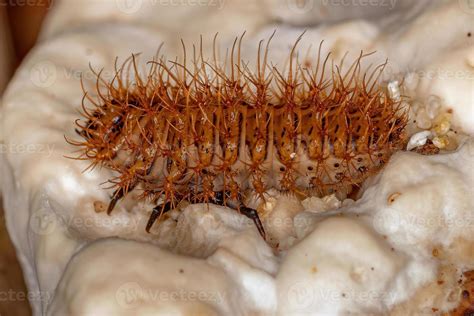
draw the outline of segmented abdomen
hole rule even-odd
[[[211,65],[203,61],[194,61],[192,68],[175,64],[170,66],[162,61],[154,63],[146,80],[136,75],[133,83],[125,81],[122,67],[113,81],[105,85],[106,93],[99,93],[98,100],[89,99],[96,107],[91,110],[84,106],[86,121],[78,124],[84,141],[75,143],[83,148],[85,156],[96,164],[103,165],[118,172],[118,177],[110,180],[124,193],[138,186],[143,191],[143,195],[155,199],[162,197],[169,201],[184,198],[206,201],[216,191],[228,191],[234,198],[249,187],[261,196],[270,188],[306,195],[322,195],[333,192],[348,193],[353,185],[358,185],[387,161],[393,152],[402,148],[405,141],[404,131],[406,118],[399,101],[390,99],[386,90],[376,84],[376,74],[384,68],[376,68],[372,74],[360,75],[360,58],[342,75],[337,67],[332,70],[330,79],[324,81],[318,71],[291,66],[287,76],[263,63],[254,73],[239,64],[232,65],[230,74],[217,64]]]

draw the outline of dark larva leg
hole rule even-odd
[[[241,201],[239,201],[240,205],[238,209],[239,209],[240,213],[253,220],[260,234],[264,240],[266,240],[266,236],[265,231],[262,224],[257,211],[254,209],[246,207]],[[226,194],[226,192],[222,191],[217,191],[215,192],[214,193],[214,198],[212,201],[213,204],[224,206],[229,206],[228,203],[224,203],[224,198]]]
[[[111,199],[107,209],[107,214],[110,215],[116,204],[124,195],[123,189],[121,188],[114,191],[112,199]]]
[[[172,208],[172,204],[171,202],[167,202],[159,205],[154,208],[153,209],[149,219],[146,226],[146,232],[149,233],[153,225],[158,218],[163,214],[171,210]]]
[[[223,206],[227,206],[225,202],[224,203],[224,199],[226,192],[222,191],[217,191],[215,192],[214,193],[214,198],[212,199],[212,203],[218,205]]]
[[[153,225],[160,216],[165,213],[170,211],[172,208],[172,204],[171,202],[167,202],[159,205],[154,208],[153,209],[149,219],[146,226],[146,231],[149,233]],[[214,197],[211,202],[214,204],[219,205],[224,205],[224,196],[225,192],[223,191],[219,191],[215,192]]]
[[[259,217],[258,213],[255,209],[249,208],[243,205],[241,205],[239,209],[240,213],[253,220],[260,234],[265,241],[266,239],[266,234],[263,226]]]
[[[149,220],[148,218],[148,223],[146,223],[146,232],[149,233],[151,228],[158,218],[165,213],[171,211],[172,207],[173,207],[171,203],[172,202],[166,202],[166,203],[155,206],[155,207],[151,213]]]

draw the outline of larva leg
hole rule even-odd
[[[226,206],[227,206],[227,203],[224,202],[226,193],[225,191],[215,191],[214,194],[214,198],[212,199],[212,203],[217,205]]]
[[[266,234],[263,226],[259,217],[258,213],[255,209],[249,208],[241,204],[240,208],[239,209],[240,213],[253,220],[260,234],[265,241],[266,239]]]
[[[165,213],[170,211],[172,208],[172,204],[171,202],[167,202],[162,204],[158,205],[154,208],[153,209],[149,219],[146,226],[146,231],[149,233],[153,225],[160,216]],[[224,191],[218,191],[214,193],[214,198],[212,199],[212,203],[218,205],[224,205]]]
[[[119,200],[123,198],[127,192],[132,191],[135,187],[137,183],[136,181],[131,181],[128,185],[124,186],[122,186],[116,190],[114,192],[107,209],[107,214],[110,215]]]
[[[107,214],[109,214],[110,215],[116,204],[124,195],[124,193],[122,188],[120,188],[115,191],[114,191],[112,199],[111,199],[107,209]]]
[[[151,228],[155,222],[160,216],[169,211],[172,209],[172,204],[171,202],[167,202],[159,205],[154,208],[153,209],[149,219],[146,226],[146,232],[149,233]]]
[[[246,207],[242,202],[243,201],[239,201],[239,205],[238,209],[240,213],[253,220],[260,234],[264,240],[266,240],[266,236],[264,228],[259,217],[258,212],[254,209]],[[223,191],[216,191],[215,193],[214,191],[214,196],[213,203],[217,205],[228,206],[224,201],[224,197],[227,193]]]

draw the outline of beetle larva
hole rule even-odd
[[[141,197],[164,203],[154,209],[147,226],[148,231],[156,219],[183,199],[193,202],[227,203],[239,200],[246,190],[251,189],[264,200],[267,189],[272,188],[302,196],[323,195],[335,192],[348,192],[380,168],[396,150],[400,150],[406,141],[404,130],[407,122],[400,100],[391,99],[387,91],[377,83],[386,64],[381,65],[369,72],[361,73],[361,55],[345,72],[341,72],[342,65],[332,67],[326,72],[329,58],[321,59],[321,45],[314,67],[305,67],[295,59],[295,45],[290,54],[287,72],[269,66],[267,59],[268,45],[259,44],[255,72],[240,59],[240,41],[235,40],[227,63],[220,64],[215,57],[211,63],[205,60],[202,53],[195,52],[190,67],[186,63],[186,56],[182,64],[161,59],[152,62],[146,79],[139,76],[134,56],[116,69],[116,74],[111,82],[104,82],[98,73],[97,86],[97,101],[85,93],[83,108],[85,121],[77,121],[78,132],[85,140],[71,143],[81,147],[83,158],[91,160],[93,166],[100,165],[115,170],[118,176],[110,181],[116,189],[108,208],[110,214],[118,200],[135,188],[143,191]],[[239,202],[236,207],[254,220],[263,236],[264,234],[257,212]],[[129,79],[130,72],[134,72],[133,80]],[[88,100],[94,108],[85,105]]]

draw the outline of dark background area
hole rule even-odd
[[[13,55],[13,64],[10,70],[3,70],[11,73],[18,66],[29,51],[35,44],[40,28],[41,24],[49,9],[51,3],[46,0],[26,1],[25,0],[0,0],[0,9],[6,11],[12,49]],[[27,298],[27,291],[25,286],[21,269],[17,260],[15,250],[8,235],[5,225],[5,220],[1,198],[0,196],[0,316],[26,316],[31,315],[31,310]]]
[[[16,66],[20,63],[22,59],[34,45],[40,30],[41,24],[49,9],[52,5],[51,0],[0,0],[0,6],[6,7],[11,36],[12,43],[16,59]]]

